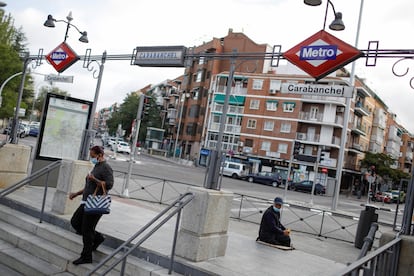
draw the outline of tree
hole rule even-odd
[[[107,122],[108,127],[110,135],[115,135],[117,128],[120,123],[125,132],[125,137],[130,137],[133,122],[136,118],[139,102],[139,98],[138,93],[132,92],[127,94],[127,95],[120,107],[118,111],[113,113],[111,118]],[[160,115],[160,111],[156,104],[155,98],[148,96],[146,106],[144,106],[143,114],[140,127],[138,138],[139,141],[144,141],[146,136],[147,127],[154,127],[158,128],[161,126],[162,122]]]
[[[361,162],[361,166],[368,169],[372,166],[375,166],[375,174],[379,175],[385,179],[389,179],[394,183],[398,183],[402,179],[406,179],[410,178],[410,175],[399,170],[390,167],[395,164],[396,160],[390,156],[384,153],[374,153],[366,152],[365,157]]]
[[[39,92],[34,104],[34,110],[40,113],[42,112],[44,107],[44,103],[46,98],[47,93],[51,93],[64,96],[70,97],[70,94],[66,91],[60,89],[60,88],[52,86],[42,86],[39,90]]]
[[[26,38],[21,29],[17,29],[13,26],[14,20],[10,15],[5,15],[3,10],[0,9],[0,83],[3,84],[3,82],[11,76],[23,70],[23,62],[18,54],[25,49],[25,44]],[[16,105],[18,96],[18,89],[21,81],[21,77],[16,77],[11,79],[4,88],[1,95],[3,99],[0,109],[0,118],[8,118],[14,116],[14,109]],[[21,107],[27,109],[33,96],[32,82],[30,76],[27,76],[26,81],[28,89],[24,89],[22,97]]]

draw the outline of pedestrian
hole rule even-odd
[[[104,157],[104,151],[102,147],[98,146],[93,146],[90,150],[90,160],[94,165],[93,169],[86,177],[84,188],[79,191],[74,193],[70,193],[69,198],[71,200],[80,195],[82,195],[81,204],[74,213],[71,219],[71,226],[75,229],[77,234],[82,235],[83,249],[79,258],[73,261],[73,264],[77,265],[87,263],[92,263],[92,251],[96,251],[98,247],[104,240],[104,236],[95,230],[97,224],[102,215],[103,214],[86,214],[84,211],[85,202],[88,196],[94,193],[96,188],[98,187],[96,195],[102,195],[103,193],[102,186],[108,191],[112,188],[114,182],[113,171],[109,164],[106,161]]]
[[[272,206],[269,207],[264,213],[262,217],[259,232],[259,237],[256,239],[271,244],[286,246],[291,247],[290,230],[284,227],[280,221],[280,210],[283,204],[283,199],[279,197],[276,197]]]

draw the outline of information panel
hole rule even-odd
[[[66,159],[77,160],[82,144],[83,132],[88,128],[88,124],[92,102],[82,100],[49,93],[48,92],[45,104],[37,150],[37,158],[44,159]]]

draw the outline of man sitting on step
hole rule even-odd
[[[283,204],[283,199],[277,196],[274,200],[274,204],[267,209],[264,213],[262,217],[259,232],[259,237],[256,239],[263,242],[290,247],[291,245],[290,230],[285,228],[280,221],[280,210]]]

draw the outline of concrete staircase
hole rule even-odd
[[[85,275],[90,271],[106,256],[114,249],[103,245],[93,254],[94,262],[91,264],[85,264],[77,266],[73,265],[72,261],[78,257],[82,249],[82,240],[80,236],[61,227],[45,222],[39,223],[39,219],[0,204],[0,275],[27,275],[31,276],[42,275]],[[129,255],[126,270],[126,275],[168,275],[168,270],[156,265]],[[106,275],[120,275],[119,269],[121,265],[118,265],[115,270]],[[171,275],[180,275],[174,273]]]

